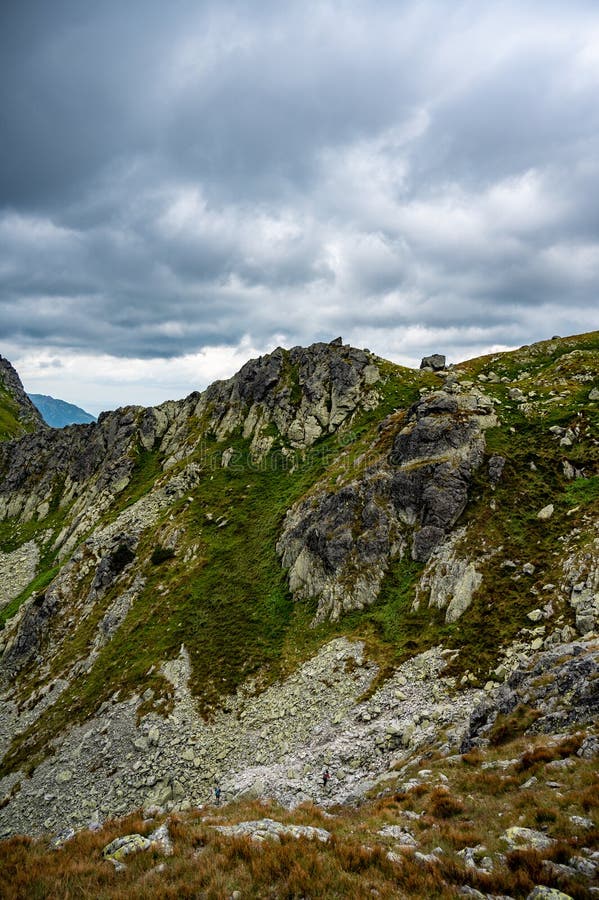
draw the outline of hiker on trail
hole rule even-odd
[[[326,768],[323,773],[323,788],[325,788],[326,789],[330,778],[330,774],[328,768]]]
[[[214,790],[215,796],[216,805],[220,805],[221,793],[221,789],[220,785],[216,785]]]

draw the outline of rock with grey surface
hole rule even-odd
[[[288,512],[277,548],[283,564],[289,571],[290,588],[296,600],[315,599],[319,602],[315,620],[336,619],[343,613],[370,605],[376,600],[390,560],[407,552],[410,545],[412,558],[425,562],[458,519],[466,504],[472,477],[484,458],[484,430],[497,422],[492,406],[485,396],[477,392],[453,395],[438,391],[422,399],[409,410],[404,421],[398,424],[389,456],[361,471],[358,477],[337,490],[316,493],[299,502]],[[464,591],[475,591],[477,575],[461,575],[471,586]]]

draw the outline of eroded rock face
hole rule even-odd
[[[489,400],[479,393],[452,395],[439,391],[414,404],[395,436],[389,456],[366,469],[359,478],[335,492],[322,492],[304,499],[288,512],[277,548],[284,567],[288,568],[290,589],[297,600],[318,599],[317,620],[336,619],[345,611],[362,608],[376,600],[390,560],[404,553],[411,542],[412,558],[425,562],[460,516],[466,504],[472,475],[484,460],[484,429],[496,422]],[[471,593],[476,587],[474,572],[469,584]]]
[[[599,538],[596,538],[580,549],[566,560],[564,565],[565,587],[571,605],[575,611],[577,632],[582,635],[597,629],[599,624]]]
[[[306,348],[297,347],[288,351],[278,347],[273,353],[248,362],[232,379],[213,383],[201,396],[196,413],[207,416],[219,440],[241,427],[245,438],[251,438],[253,455],[261,456],[272,447],[272,438],[263,433],[271,422],[292,448],[307,448],[322,435],[333,431],[360,405],[367,403],[369,390],[379,379],[379,373],[373,356],[368,352],[343,345],[339,339],[328,344],[318,343]]]
[[[70,426],[64,429],[46,429],[0,445],[0,518],[18,516],[26,520],[36,515],[43,519],[55,498],[66,504],[84,493],[100,494],[104,489],[114,493],[129,481],[133,464],[130,451],[136,430],[136,408],[129,408],[100,416],[97,424]]]
[[[382,468],[377,467],[361,480],[352,483],[335,493],[324,493],[303,501],[290,510],[286,517],[282,536],[277,545],[283,566],[289,569],[289,586],[296,600],[318,599],[317,621],[336,619],[344,612],[365,607],[376,599],[390,559],[403,550],[405,543],[397,516],[389,497],[390,477]]]
[[[470,605],[475,594],[482,584],[481,564],[489,556],[479,555],[473,560],[466,547],[468,536],[466,527],[454,530],[444,542],[434,550],[420,579],[415,598],[413,608],[418,609],[421,604],[427,602],[429,606],[446,610],[446,623],[456,622]]]
[[[196,484],[200,476],[200,467],[193,463],[127,508],[109,525],[99,528],[66,559],[57,576],[44,591],[34,596],[8,624],[3,654],[0,658],[0,676],[11,678],[34,658],[39,668],[46,664],[75,623],[85,618],[119,578],[131,568],[136,558],[136,550],[142,532],[154,525],[161,513]],[[143,588],[144,580],[138,575],[128,587],[123,586],[101,621],[95,648],[86,658],[82,671],[91,667],[98,649],[113,636]]]
[[[445,533],[454,525],[466,506],[472,474],[482,464],[485,448],[484,429],[496,423],[492,405],[488,399],[477,393],[452,395],[439,391],[422,400],[410,410],[407,423],[396,436],[389,461],[393,469],[391,496],[395,508],[401,511],[403,519],[416,522],[420,526],[414,535],[411,555],[417,560],[426,561]]]
[[[36,543],[32,540],[7,553],[0,552],[0,610],[21,593],[29,584],[35,575],[39,558],[39,549]]]

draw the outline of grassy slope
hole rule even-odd
[[[582,547],[595,533],[587,525],[599,517],[599,441],[599,403],[590,403],[587,398],[599,371],[599,332],[559,341],[548,341],[504,355],[485,357],[458,367],[473,379],[491,372],[514,379],[510,384],[481,383],[483,390],[500,401],[498,408],[501,426],[486,433],[488,454],[499,453],[506,461],[503,477],[492,495],[485,483],[486,473],[480,472],[462,521],[472,523],[471,552],[475,558],[487,548],[503,548],[484,567],[484,588],[456,628],[454,645],[465,644],[474,668],[482,674],[491,667],[499,646],[507,643],[526,622],[526,612],[544,603],[551,594],[543,595],[543,585],[560,582],[560,546],[578,530],[577,544]],[[554,425],[579,431],[572,447],[565,448],[548,429]],[[509,389],[515,385],[525,394],[536,393],[524,408],[509,398]],[[585,476],[568,482],[562,467],[566,459]],[[555,514],[544,523],[536,517],[540,509],[552,502]],[[520,575],[522,564],[529,562],[536,566],[533,576]],[[501,566],[506,559],[518,562],[515,572]],[[566,620],[573,616],[570,608],[561,610]]]
[[[581,372],[599,370],[599,333],[473,361],[458,367],[459,376],[473,379],[492,370],[511,379],[526,373],[517,383],[524,391],[535,389],[544,401],[552,390],[563,393],[558,403],[540,404],[526,416],[507,396],[511,384],[483,384],[484,391],[500,400],[501,427],[488,434],[489,452],[499,452],[506,457],[505,475],[493,495],[482,471],[462,520],[472,524],[470,550],[477,558],[486,547],[503,547],[502,553],[484,565],[485,585],[466,614],[453,626],[444,625],[442,614],[423,607],[416,613],[411,611],[412,592],[422,568],[405,559],[392,565],[378,601],[371,609],[345,617],[338,623],[310,629],[311,605],[293,606],[274,548],[286,509],[318,481],[331,487],[348,479],[382,450],[377,425],[386,416],[416,400],[419,388],[439,385],[437,377],[384,364],[385,384],[377,387],[382,399],[376,410],[362,413],[340,433],[323,439],[288,471],[276,449],[261,467],[250,465],[247,444],[239,437],[219,445],[208,438],[196,454],[205,474],[190,498],[184,498],[143,541],[138,551],[138,563],[147,579],[145,590],[112,642],[105,647],[87,679],[78,679],[25,737],[15,743],[8,768],[41,752],[49,739],[74,718],[84,719],[117,689],[130,693],[153,688],[155,709],[169,709],[168,685],[158,675],[146,676],[154,663],[176,656],[184,643],[192,661],[192,685],[207,713],[222,695],[234,690],[247,676],[259,673],[266,682],[296,665],[330,637],[342,633],[363,638],[384,669],[402,658],[439,642],[462,648],[457,666],[474,669],[483,679],[496,660],[498,647],[513,638],[539,600],[530,591],[537,579],[514,580],[512,571],[500,567],[505,558],[534,563],[546,582],[555,574],[555,542],[579,526],[585,540],[584,516],[597,515],[597,415],[598,405],[585,402],[592,383],[579,381]],[[87,652],[97,624],[114,595],[110,593],[92,615],[69,635],[53,664],[53,674],[60,675]],[[139,455],[134,480],[112,513],[146,493],[160,470],[160,456],[146,452]],[[547,427],[577,425],[582,435],[566,457],[588,477],[566,482],[561,466],[565,453]],[[181,530],[175,557],[153,565],[150,556],[175,527]],[[553,501],[557,512],[549,522],[539,523],[537,510]],[[231,445],[236,451],[232,466],[220,467],[221,452]],[[30,688],[34,683],[34,672],[25,673]],[[125,589],[126,574],[113,591]],[[578,351],[564,362],[563,352]],[[574,503],[580,510],[567,515]]]
[[[165,514],[162,529],[178,528],[183,532],[174,557],[154,566],[150,558],[160,543],[161,525],[147,534],[138,550],[138,559],[148,583],[112,642],[106,646],[86,679],[77,680],[25,735],[17,739],[1,771],[40,757],[49,739],[73,719],[84,719],[118,688],[127,694],[150,687],[155,691],[154,709],[167,712],[169,705],[169,685],[159,676],[146,674],[156,662],[175,657],[184,643],[192,664],[192,685],[206,714],[222,695],[234,690],[249,675],[261,673],[265,683],[293,667],[331,637],[345,632],[361,633],[359,619],[311,629],[308,625],[315,611],[309,606],[294,606],[274,547],[287,509],[333,467],[338,471],[340,450],[346,454],[345,466],[373,441],[379,418],[417,399],[418,375],[389,366],[379,409],[361,414],[343,434],[325,437],[304,455],[295,455],[291,465],[275,450],[259,467],[251,463],[248,442],[239,437],[219,444],[207,437],[195,454],[205,473],[198,486]],[[71,632],[52,664],[53,675],[64,674],[77,659],[86,656],[98,623],[116,593],[123,590],[127,581],[118,582],[89,617]],[[145,451],[139,453],[135,476],[111,516],[144,494],[160,471],[159,455]],[[236,453],[228,468],[220,465],[223,450],[231,446]],[[36,666],[23,675],[29,691],[36,686]],[[182,566],[181,559],[195,547],[195,557]]]

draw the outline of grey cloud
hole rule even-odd
[[[220,3],[160,2],[83,4],[75,0],[25,1],[0,14],[0,103],[4,140],[0,146],[0,328],[7,341],[56,353],[68,349],[142,358],[172,358],[207,346],[236,345],[246,336],[258,346],[269,346],[282,332],[291,344],[349,333],[386,344],[389,329],[457,330],[452,347],[530,341],[554,330],[599,327],[595,288],[599,274],[599,106],[599,63],[588,50],[599,19],[592,3],[544,3],[542,22],[532,4],[464,2],[449,12],[446,3]],[[565,327],[562,303],[567,302],[572,327]]]

